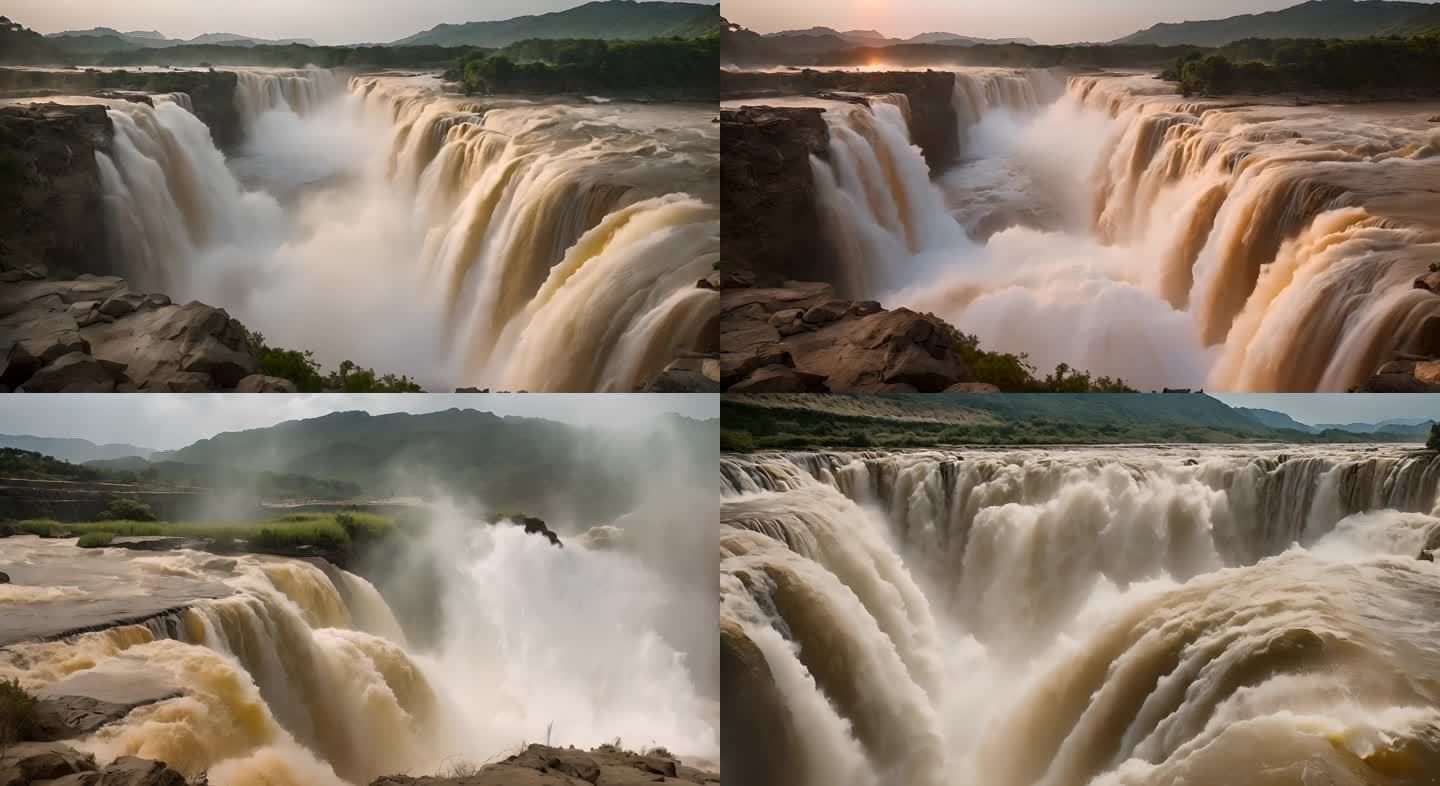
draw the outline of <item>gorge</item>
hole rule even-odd
[[[27,202],[66,205],[48,214],[17,206],[28,256],[8,259],[6,324],[11,343],[41,344],[29,373],[70,354],[93,355],[110,389],[165,390],[192,383],[228,390],[261,370],[242,338],[246,328],[281,346],[307,348],[326,366],[347,358],[439,388],[463,386],[517,390],[636,391],[676,360],[712,351],[716,292],[698,284],[710,275],[719,256],[716,130],[702,105],[564,99],[470,98],[449,94],[435,74],[238,68],[84,72],[8,68],[0,80],[8,97],[0,116],[37,154]],[[182,375],[211,372],[188,345],[164,363],[130,349],[101,350],[99,334],[168,335],[169,300],[210,304],[244,325],[206,333],[224,344],[234,369],[200,381]],[[93,151],[93,167],[63,135],[54,161],[43,160],[46,135],[66,134]],[[77,276],[96,277],[100,298],[72,290]],[[17,370],[12,388],[28,380]]]
[[[1181,445],[726,454],[721,459],[721,628],[726,707],[745,708],[725,715],[724,771],[748,784],[1106,784],[1229,784],[1242,771],[1248,783],[1421,784],[1436,767],[1433,605],[1440,579],[1427,550],[1437,545],[1439,462],[1433,452],[1393,446],[1207,446]]]
[[[736,133],[725,137],[726,220],[761,234],[758,240],[726,239],[726,267],[758,287],[783,287],[785,281],[824,281],[842,298],[875,300],[932,314],[998,352],[1026,355],[1042,372],[1063,363],[1148,390],[1166,387],[1246,391],[1431,390],[1440,313],[1430,269],[1440,237],[1434,101],[1364,102],[1352,96],[1186,97],[1152,74],[1070,69],[951,67],[902,70],[879,65],[851,70],[781,69],[721,72],[727,122]],[[801,359],[804,347],[741,322],[721,331],[725,355],[791,348],[798,371],[827,376]],[[812,249],[808,264],[767,249]],[[842,386],[831,390],[901,390],[895,387]],[[767,192],[752,187],[771,178]]]

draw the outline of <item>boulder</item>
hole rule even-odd
[[[720,363],[722,388],[730,392],[765,393],[798,392],[940,392],[959,384],[974,382],[951,328],[933,316],[902,309],[885,311],[872,301],[858,304],[832,297],[829,285],[788,282],[780,288],[751,288],[722,292],[721,346]]]
[[[112,371],[92,356],[79,352],[72,352],[34,373],[23,386],[24,391],[38,393],[78,393],[115,392],[116,384]]]
[[[0,571],[0,584],[6,584],[10,583],[10,578],[8,574]]]
[[[294,393],[299,390],[294,383],[287,379],[259,374],[254,374],[243,378],[235,388],[235,392],[254,393]]]
[[[131,292],[126,290],[113,295],[102,303],[99,308],[100,313],[112,317],[120,317],[135,311],[146,303],[146,295]]]
[[[167,392],[186,393],[202,393],[214,391],[216,387],[214,380],[207,374],[198,372],[187,372],[176,372],[163,384],[161,389]]]
[[[101,727],[123,719],[134,709],[177,695],[171,691],[138,701],[113,702],[87,696],[69,695],[41,695],[37,697],[36,709],[38,718],[37,729],[33,736],[38,741],[52,742],[83,737],[93,733]]]
[[[83,754],[66,745],[56,742],[21,742],[0,749],[0,786],[30,786],[38,781],[55,780],[78,773],[95,771],[96,767],[93,757],[88,754]]]
[[[1395,360],[1382,365],[1373,376],[1355,388],[1350,392],[1375,393],[1433,393],[1440,392],[1440,360]]]
[[[189,786],[184,776],[161,762],[126,756],[117,759],[102,770],[75,774],[48,782],[43,786]]]
[[[637,786],[660,783],[719,784],[719,774],[689,767],[662,753],[635,753],[608,746],[588,751],[531,744],[523,751],[504,760],[477,768],[473,774],[449,777],[418,777],[395,775],[380,778],[372,782],[371,786],[585,786]]]
[[[671,362],[668,366],[645,383],[640,392],[655,393],[719,393],[718,361],[715,357],[693,353],[686,353]]]
[[[81,336],[77,322],[66,311],[43,314],[36,319],[19,325],[14,332],[14,342],[9,351],[5,371],[0,376],[0,382],[14,387],[22,384],[39,369],[63,356],[75,353],[89,353],[90,344]]]

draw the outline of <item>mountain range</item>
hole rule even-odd
[[[157,452],[152,449],[126,444],[97,444],[86,439],[41,437],[26,435],[0,435],[0,448],[15,448],[39,453],[72,463],[82,463],[131,457],[147,458]]]
[[[441,24],[428,30],[394,41],[392,45],[420,45],[502,47],[526,39],[582,38],[616,40],[634,40],[658,37],[694,37],[719,33],[722,26],[719,4],[707,5],[697,3],[624,0],[599,0],[561,11],[494,21],[481,21],[458,24]]]
[[[262,45],[278,45],[299,44],[311,46],[317,45],[313,39],[267,39],[230,33],[207,33],[188,39],[172,39],[157,31],[138,31],[122,32],[108,27],[97,27],[86,30],[65,31],[49,34],[45,38],[58,39],[103,39],[104,44],[113,48],[166,48],[185,45],[214,45],[250,47]]]
[[[1385,0],[1311,0],[1279,11],[1234,16],[1222,19],[1159,24],[1110,42],[1114,44],[1187,45],[1216,47],[1247,38],[1328,38],[1355,39],[1381,35],[1410,35],[1440,26],[1440,13],[1432,3]]]
[[[773,39],[812,39],[809,44],[812,48],[818,44],[834,44],[833,48],[847,48],[853,46],[889,46],[910,43],[923,43],[968,46],[980,44],[1000,44],[1015,43],[1029,45],[1039,45],[1030,38],[986,39],[946,32],[927,32],[904,39],[889,37],[875,30],[860,30],[840,31],[827,27],[813,27],[801,30],[788,30],[767,34],[762,37]]]

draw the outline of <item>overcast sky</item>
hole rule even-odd
[[[1440,395],[1428,394],[1211,394],[1215,398],[1233,407],[1259,408],[1282,412],[1303,423],[1313,425],[1324,423],[1339,424],[1358,422],[1374,423],[1397,418],[1423,418],[1440,420]]]
[[[216,0],[8,0],[0,11],[15,21],[43,33],[107,26],[125,32],[136,30],[157,30],[172,38],[190,38],[205,33],[224,32],[264,38],[310,38],[322,44],[390,42],[444,23],[497,20],[562,10],[582,4],[582,0],[246,0],[242,2],[220,2]]]
[[[947,32],[985,38],[1030,38],[1045,44],[1110,41],[1163,22],[1215,19],[1237,15],[1277,10],[1300,4],[1301,0],[783,0],[723,0],[722,11],[726,19],[762,33],[824,25],[840,30],[875,29],[889,36],[907,38],[923,32]]]
[[[645,423],[672,412],[703,420],[719,417],[718,395],[676,394],[437,394],[415,395],[383,394],[359,395],[322,394],[302,395],[208,394],[68,394],[64,395],[0,395],[0,434],[83,438],[99,444],[120,443],[165,450],[176,449],[222,432],[264,427],[289,420],[315,417],[338,411],[364,410],[374,414],[401,412],[422,413],[462,408],[563,421],[582,425],[624,427]]]

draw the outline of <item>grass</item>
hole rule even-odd
[[[177,522],[105,520],[64,524],[48,520],[20,521],[16,529],[32,534],[49,535],[68,531],[82,536],[79,545],[101,546],[117,536],[153,536],[209,538],[219,542],[240,540],[263,549],[279,549],[314,546],[330,549],[342,549],[354,543],[379,539],[395,531],[393,519],[376,514],[353,511],[337,511],[288,514],[271,520],[258,522]]]
[[[38,724],[37,700],[23,688],[17,680],[0,680],[0,749],[10,744],[24,740],[35,731]]]
[[[110,544],[116,536],[115,533],[107,531],[96,531],[83,534],[78,540],[77,546],[84,548],[96,548],[106,546]]]

